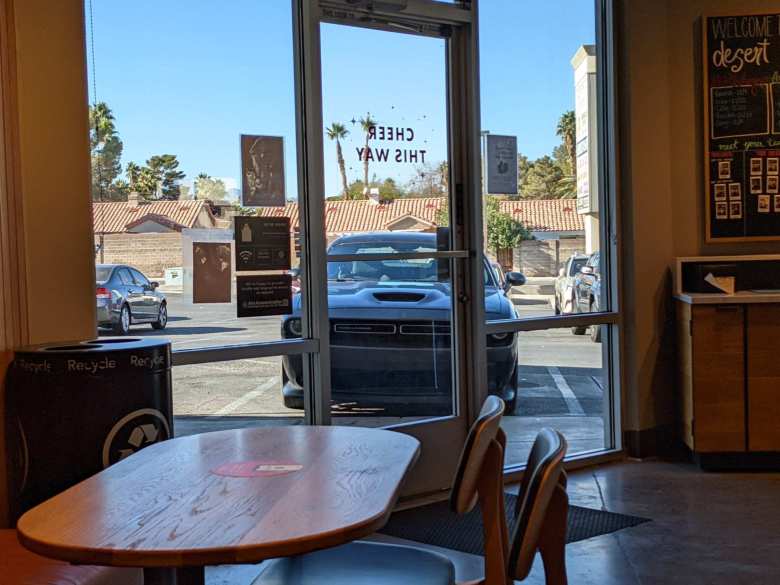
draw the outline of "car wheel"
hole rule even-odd
[[[152,327],[156,330],[161,330],[165,328],[168,322],[167,305],[166,303],[161,303],[158,314],[158,321],[151,323]]]
[[[571,327],[571,330],[572,334],[577,335],[583,335],[586,333],[587,327],[573,326],[575,327]]]
[[[126,335],[129,331],[130,326],[131,322],[131,314],[129,306],[125,303],[120,310],[119,318],[113,327],[114,333],[117,335]]]
[[[560,315],[561,313],[561,308],[559,298],[557,294],[555,295],[554,308],[555,315]]]

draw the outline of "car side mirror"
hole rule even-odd
[[[155,281],[150,282],[150,286],[152,290],[156,290],[160,285],[159,286],[159,282]]]
[[[508,289],[514,286],[523,286],[526,282],[526,278],[522,273],[518,272],[511,271],[506,273],[505,277],[506,279],[506,284],[505,288]]]
[[[583,274],[589,275],[594,273],[593,267],[591,266],[583,266],[579,271]]]
[[[559,270],[559,276],[561,277],[565,276],[565,268],[563,267],[562,266]]]

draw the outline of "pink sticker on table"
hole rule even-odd
[[[222,476],[246,478],[251,477],[269,477],[283,475],[296,472],[302,469],[304,465],[289,462],[277,461],[258,460],[256,461],[232,462],[220,466],[211,472]]]

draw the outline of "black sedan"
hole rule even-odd
[[[114,264],[98,264],[96,268],[96,294],[98,327],[111,328],[116,335],[127,334],[132,324],[150,324],[155,329],[164,329],[168,321],[166,297],[158,290],[158,283],[150,280],[138,270],[130,266]]]
[[[588,259],[585,265],[581,267],[574,280],[574,313],[601,312],[601,285],[600,252],[595,252]],[[592,341],[601,342],[601,326],[595,324],[589,328]],[[573,327],[572,332],[576,335],[583,335],[586,331],[587,327]]]
[[[413,414],[450,414],[452,398],[451,325],[452,302],[448,261],[429,259],[388,259],[328,262],[328,300],[330,324],[332,400],[335,404]],[[329,246],[328,255],[382,254],[436,252],[436,234],[412,232],[377,232],[342,236]],[[515,333],[499,333],[487,338],[488,391],[505,399],[511,412],[516,400],[518,341]],[[483,259],[486,315],[488,319],[511,319],[516,317],[515,307],[506,294],[510,287],[521,285],[526,281],[521,273],[508,272],[505,286],[500,285],[489,262]],[[302,356],[284,356],[283,361],[283,395],[285,406],[292,408],[303,408]],[[294,312],[282,319],[282,337],[292,338],[301,336],[301,298],[297,293],[293,300]]]

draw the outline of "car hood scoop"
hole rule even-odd
[[[418,302],[422,300],[426,297],[426,293],[405,291],[383,291],[379,292],[374,292],[373,296],[376,300],[386,302]]]

